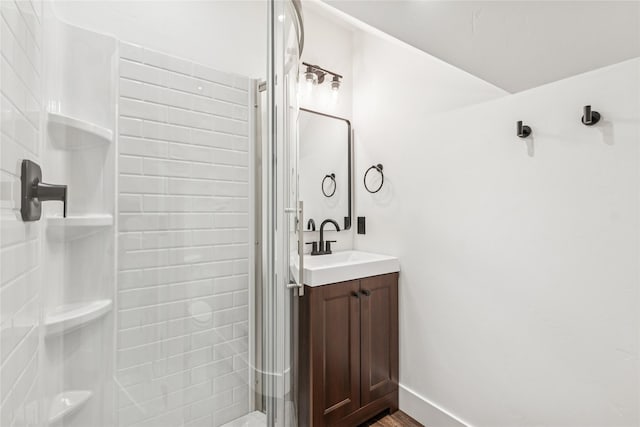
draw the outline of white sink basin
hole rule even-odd
[[[400,271],[398,258],[390,256],[358,251],[339,251],[329,255],[320,255],[316,256],[304,255],[304,284],[310,286],[317,286],[395,272]],[[292,268],[292,273],[297,277],[299,269],[297,262]]]

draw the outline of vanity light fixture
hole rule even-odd
[[[316,65],[311,64],[303,62],[303,66],[306,66],[305,77],[307,84],[317,85],[322,84],[325,80],[325,76],[331,76],[330,86],[333,91],[338,91],[341,85],[341,80],[343,76],[331,71],[325,69]]]

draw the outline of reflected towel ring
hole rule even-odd
[[[378,164],[377,165],[373,165],[367,169],[366,173],[365,171],[364,180],[363,178],[365,189],[370,193],[376,193],[380,191],[383,186],[384,182],[383,164]],[[371,170],[375,170],[380,173],[381,179],[381,181],[377,189],[373,190],[372,190],[368,187],[366,179],[368,174]]]
[[[328,198],[332,197],[335,193],[337,188],[337,185],[335,177],[335,173],[330,173],[332,174],[328,174],[323,178],[321,186],[323,195]],[[333,182],[333,189],[330,193],[329,195],[327,191],[325,191],[325,182],[328,178],[329,179]]]

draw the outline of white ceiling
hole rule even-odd
[[[354,0],[323,0],[328,4],[405,42],[510,92],[520,91],[635,57],[640,56],[640,1],[517,1],[502,1]]]

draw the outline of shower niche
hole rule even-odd
[[[43,415],[48,425],[80,426],[93,425],[113,425],[113,372],[114,338],[115,246],[114,219],[116,203],[115,122],[117,56],[115,39],[63,23],[50,10],[45,10],[44,31],[45,47],[44,51],[45,87],[43,161],[43,180],[67,185],[67,216],[63,216],[61,204],[51,203],[44,205],[42,219],[46,238],[42,240],[43,280],[44,285],[42,302],[45,367],[47,375],[43,377],[44,402]]]

